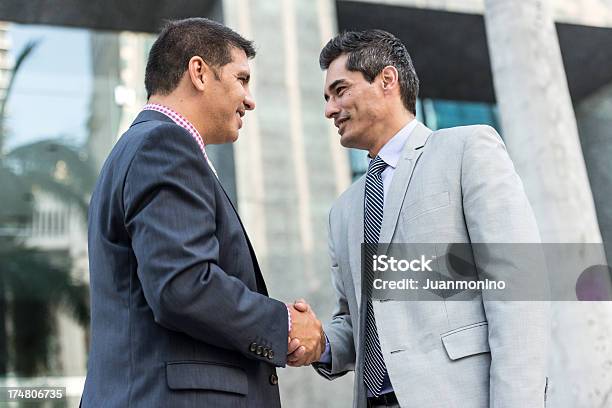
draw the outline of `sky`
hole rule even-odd
[[[11,24],[8,34],[11,45],[10,55],[14,61],[19,53],[29,40],[39,40],[38,45],[24,62],[16,77],[14,87],[7,106],[7,118],[6,125],[8,133],[5,147],[8,151],[17,146],[43,139],[61,136],[66,140],[81,145],[86,138],[88,113],[93,81],[92,75],[89,30],[35,25]]]

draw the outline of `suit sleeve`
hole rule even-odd
[[[501,139],[494,129],[486,126],[478,126],[476,131],[466,137],[462,162],[461,182],[466,223],[472,243],[523,243],[532,253],[539,248],[540,238],[535,218],[518,175]],[[518,298],[518,292],[509,300],[492,299],[489,293],[483,291],[484,306],[489,330],[489,343],[491,351],[490,384],[490,406],[495,408],[524,406],[544,407],[547,355],[549,341],[550,305],[548,301],[532,301],[527,297]],[[527,282],[543,289],[547,288],[546,269],[524,267],[525,259],[513,255],[517,247],[488,245],[486,256],[482,256],[475,250],[474,257],[478,271],[486,271],[489,279],[507,281],[520,284]]]
[[[247,357],[261,360],[277,366],[284,366],[286,362],[288,327],[287,309],[283,303],[250,290],[243,282],[219,267],[219,248],[216,233],[214,176],[195,141],[182,128],[169,124],[157,127],[147,135],[131,164],[126,176],[123,193],[125,225],[130,236],[137,263],[137,274],[143,289],[144,295],[157,323],[171,330],[179,331],[208,344],[237,351]],[[273,351],[273,358],[254,353],[249,350],[252,342]]]
[[[349,310],[339,266],[336,257],[331,226],[332,209],[330,213],[330,222],[328,234],[329,250],[331,261],[331,276],[336,302],[334,311],[331,322],[325,327],[325,333],[329,342],[331,354],[331,363],[317,363],[313,364],[313,368],[323,377],[330,380],[343,376],[349,371],[354,370],[356,357],[353,336],[352,318]]]

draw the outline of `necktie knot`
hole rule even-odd
[[[380,156],[376,156],[375,158],[370,161],[367,173],[370,175],[377,176],[381,174],[385,169],[388,165]]]

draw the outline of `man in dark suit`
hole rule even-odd
[[[256,107],[247,87],[250,77],[248,59],[256,55],[251,43],[221,24],[199,18],[169,22],[152,47],[146,69],[145,81],[149,102],[111,152],[102,169],[91,200],[89,215],[89,245],[91,292],[91,349],[82,404],[85,408],[120,407],[279,407],[280,403],[275,366],[285,366],[288,352],[305,352],[321,345],[321,324],[312,313],[301,313],[279,301],[269,298],[254,252],[235,209],[225,193],[206,154],[205,144],[235,142],[245,112]]]

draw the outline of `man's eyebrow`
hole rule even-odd
[[[330,91],[334,89],[339,85],[344,83],[347,81],[343,78],[336,80],[329,85],[328,90]]]

